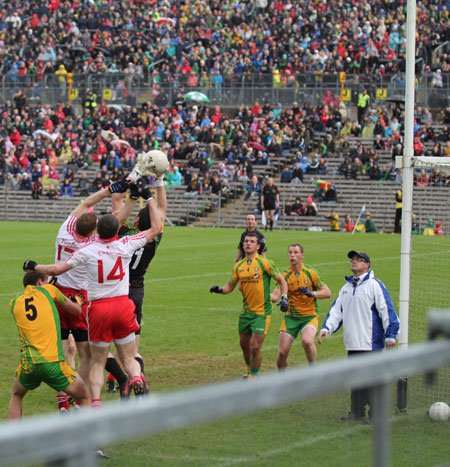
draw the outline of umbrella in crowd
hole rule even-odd
[[[167,24],[173,26],[177,23],[176,22],[174,19],[166,17],[162,17],[155,23],[159,26],[165,24]]]
[[[266,148],[262,145],[259,143],[253,141],[253,142],[248,143],[248,146],[254,149],[261,151],[266,151]]]
[[[69,48],[69,52],[70,51],[78,53],[82,53],[83,54],[88,52],[88,49],[82,46],[76,46]]]
[[[314,185],[315,185],[324,190],[328,190],[331,187],[335,188],[335,185],[330,182],[329,182],[322,180],[316,180],[315,182],[314,180]]]
[[[40,129],[33,132],[33,138],[36,139],[39,134],[45,138],[48,138],[52,140],[54,142],[59,137],[59,133],[55,133],[51,134],[44,130]]]
[[[207,103],[209,102],[209,98],[204,94],[200,92],[195,91],[187,93],[183,97],[187,100],[191,100],[197,102]]]
[[[124,146],[129,148],[130,146],[130,145],[127,141],[119,139],[117,139],[110,142],[110,144],[114,147],[119,147]]]

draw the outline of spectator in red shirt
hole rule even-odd
[[[21,144],[21,135],[17,128],[13,128],[12,132],[10,134],[10,141],[16,146],[20,146]]]

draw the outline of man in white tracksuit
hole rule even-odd
[[[353,275],[345,278],[346,282],[327,314],[318,338],[318,343],[322,344],[323,337],[327,338],[343,325],[344,345],[350,357],[361,353],[393,348],[395,347],[400,324],[389,294],[383,283],[375,277],[374,273],[370,268],[370,258],[366,253],[362,252],[351,251],[347,254],[351,261],[351,270]],[[363,420],[365,416],[366,404],[370,405],[368,388],[351,390],[351,410],[348,415],[341,417],[341,421],[354,420]],[[371,414],[369,409],[369,418],[366,422],[371,423]]]

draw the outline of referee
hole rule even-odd
[[[267,251],[266,245],[266,241],[264,236],[257,228],[257,222],[255,214],[248,214],[246,220],[246,230],[242,233],[238,247],[238,252],[235,259],[235,263],[245,256],[244,245],[245,238],[248,233],[253,233],[257,235],[258,241],[258,254],[265,256],[265,252]]]

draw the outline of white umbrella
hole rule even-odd
[[[58,138],[59,134],[60,133],[55,133],[51,134],[44,130],[40,129],[33,132],[33,138],[36,139],[36,138],[39,134],[43,136],[44,137],[51,139],[54,142]]]
[[[204,94],[200,92],[196,91],[195,91],[187,93],[183,97],[187,100],[191,100],[197,102],[202,102],[207,103],[209,102],[209,98]]]

